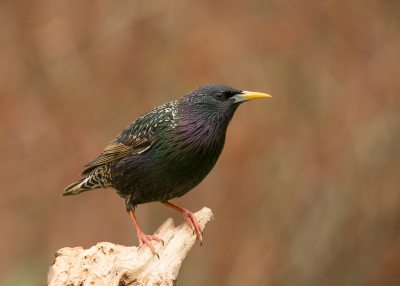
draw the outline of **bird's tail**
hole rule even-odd
[[[99,183],[94,176],[90,175],[68,186],[64,191],[63,197],[64,196],[70,196],[77,195],[83,192],[91,190],[100,188],[102,187]]]
[[[63,197],[64,196],[69,196],[76,195],[88,190],[89,189],[82,188],[82,184],[83,185],[86,178],[80,180],[79,181],[72,184],[67,187],[64,191]]]

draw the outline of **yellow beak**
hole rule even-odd
[[[231,98],[235,99],[235,103],[237,102],[241,102],[255,99],[260,98],[272,97],[269,95],[264,93],[247,91],[242,91],[242,93],[241,94],[237,94]]]

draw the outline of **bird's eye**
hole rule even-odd
[[[224,94],[220,92],[216,92],[215,94],[214,92],[214,97],[218,100],[223,100],[225,96],[224,95]]]

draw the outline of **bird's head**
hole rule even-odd
[[[180,119],[175,130],[176,137],[175,138],[181,145],[182,150],[191,150],[186,153],[197,154],[212,154],[211,158],[217,159],[222,150],[224,143],[228,124],[237,108],[243,102],[257,98],[270,97],[268,94],[253,92],[239,90],[225,85],[217,84],[211,84],[199,87],[178,100],[178,114]],[[200,151],[196,153],[195,150]]]
[[[253,99],[270,97],[270,95],[262,93],[239,90],[222,84],[210,84],[208,85],[200,86],[186,95],[181,99],[182,105],[182,112],[200,119],[201,118],[214,121],[227,121],[226,125],[232,117],[237,107],[242,103]]]

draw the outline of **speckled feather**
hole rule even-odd
[[[234,104],[228,98],[242,91],[223,85],[207,85],[196,89],[180,99],[160,106],[144,114],[119,134],[106,148],[98,158],[86,165],[87,169],[83,172],[84,178],[66,188],[64,195],[75,195],[85,191],[101,188],[115,189],[120,196],[125,198],[127,211],[132,210],[136,205],[155,201],[163,202],[183,195],[192,189],[202,181],[214,166],[220,155],[224,145],[227,126],[239,104]],[[217,91],[224,92],[227,98],[224,102],[219,102],[211,95]]]

